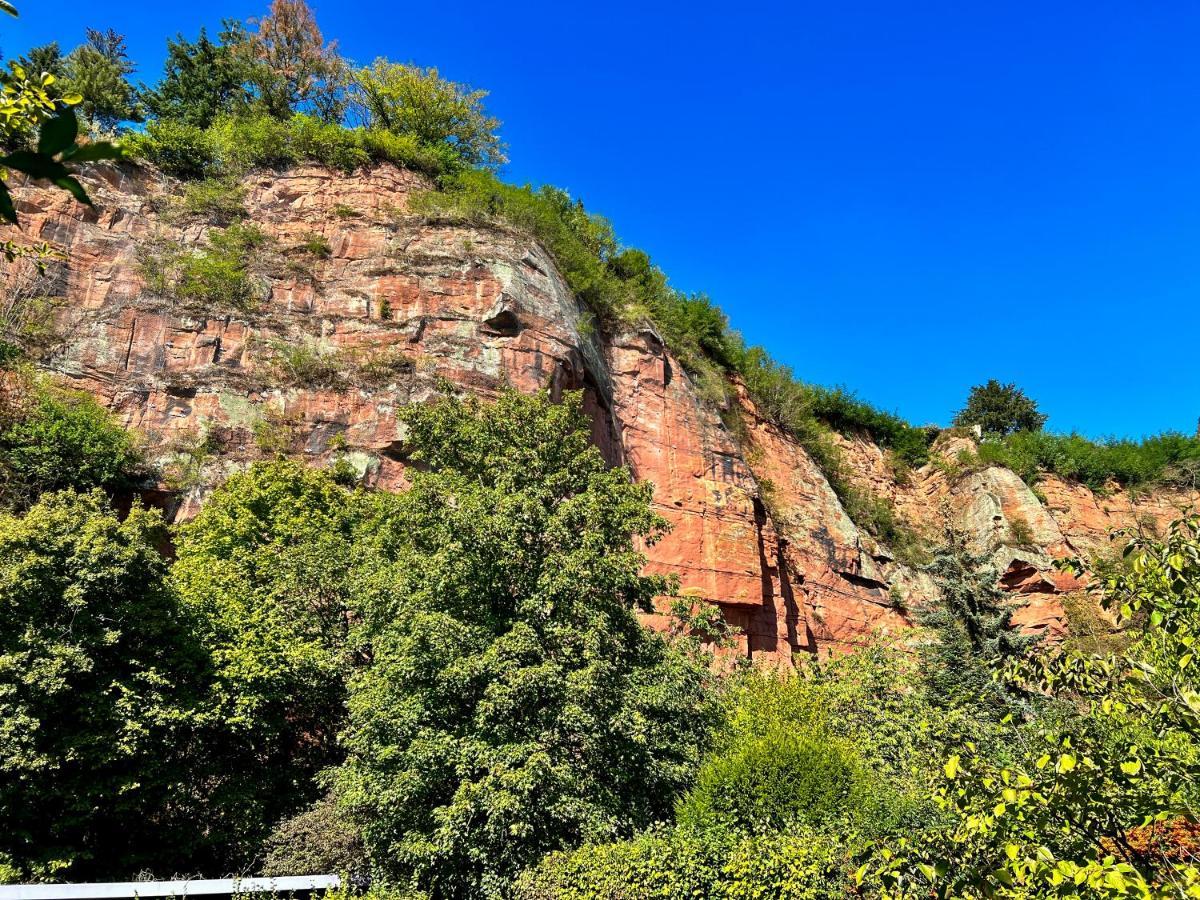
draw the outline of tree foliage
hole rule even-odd
[[[104,31],[88,28],[86,42],[71,52],[64,62],[63,71],[66,89],[76,93],[81,97],[78,107],[90,129],[97,132],[111,133],[119,123],[139,117],[135,104],[135,91],[127,77],[136,70],[128,56],[124,37],[111,30]]]
[[[1047,417],[1039,411],[1036,403],[1013,383],[1003,384],[992,378],[985,384],[972,386],[966,405],[954,416],[953,425],[964,427],[978,426],[984,434],[1003,436],[1021,431],[1040,431]]]
[[[394,63],[381,58],[368,67],[356,70],[353,77],[352,109],[367,127],[382,129],[400,135],[411,135],[425,145],[447,147],[460,163],[494,168],[506,162],[504,147],[496,133],[500,122],[486,113],[481,103],[488,93],[441,78],[436,68],[423,69],[419,67]]]
[[[195,41],[189,41],[181,35],[167,41],[167,57],[162,78],[153,88],[141,87],[138,99],[146,111],[158,120],[166,120],[189,128],[208,129],[218,117],[245,109],[253,97],[249,86],[253,65],[244,49],[248,38],[241,23],[227,20],[217,40],[210,39],[203,27]]]
[[[626,469],[609,469],[590,442],[577,393],[560,404],[508,392],[494,405],[448,399],[403,413],[414,462],[413,483],[368,531],[381,554],[352,643],[370,646],[370,663],[352,677],[345,743],[350,757],[335,778],[340,797],[361,823],[372,858],[389,877],[427,890],[433,898],[502,896],[513,877],[547,851],[625,835],[668,814],[674,797],[694,772],[712,710],[706,697],[707,667],[644,629],[633,615],[667,587],[662,577],[641,575],[643,560],[634,539],[653,540],[663,523],[649,508],[649,486],[632,483]]]
[[[45,495],[22,517],[0,513],[0,819],[0,866],[18,878],[81,878],[110,871],[115,859],[129,871],[171,857],[166,824],[185,792],[186,770],[173,755],[172,746],[185,741],[206,661],[186,616],[165,585],[166,563],[158,549],[165,536],[160,517],[137,506],[121,521],[99,491]]]
[[[311,113],[322,121],[335,123],[341,120],[344,106],[342,95],[346,74],[346,65],[336,50],[336,43],[325,42],[311,9],[304,0],[272,0],[268,14],[257,21],[257,29],[248,40],[238,44],[238,49],[251,61],[250,79],[256,89],[257,99],[268,114],[281,120],[289,119],[294,112]]]

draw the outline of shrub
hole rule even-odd
[[[679,809],[677,819],[683,826],[700,827],[723,826],[740,831],[761,834],[788,830],[798,825],[837,827],[835,823],[847,821],[872,802],[872,789],[856,755],[849,747],[821,730],[798,731],[788,727],[775,727],[762,734],[739,739],[733,746],[704,764],[697,783]]]
[[[847,895],[849,886],[843,854],[836,841],[821,832],[801,826],[789,835],[743,836],[724,830],[696,831],[684,828],[652,830],[628,842],[585,847],[573,853],[555,853],[520,878],[515,891],[516,900],[651,900],[655,898],[703,897],[712,900],[840,900]]]
[[[326,796],[296,815],[280,823],[266,840],[263,874],[270,876],[285,876],[303,873],[333,873],[360,877],[368,873],[369,866],[359,829],[339,808],[332,797]]]
[[[180,178],[200,178],[215,174],[219,168],[217,153],[212,134],[206,129],[167,119],[148,121],[143,132],[134,132],[122,138],[122,145],[130,156],[150,161],[167,174]]]
[[[240,183],[229,177],[223,178],[208,178],[186,185],[183,192],[182,208],[187,215],[204,217],[215,224],[224,226],[245,216],[244,202],[246,190]]]
[[[389,162],[434,175],[449,171],[455,164],[453,152],[444,146],[429,146],[411,135],[399,135],[377,129],[348,128],[300,114],[285,122],[267,115],[248,115],[219,117],[207,130],[162,119],[148,124],[144,133],[127,135],[122,143],[132,157],[152,162],[168,174],[184,179],[211,177],[239,177],[254,168],[282,168],[303,161],[314,161],[349,173],[372,162]]]
[[[216,228],[208,233],[208,245],[193,251],[184,251],[172,244],[162,243],[142,248],[140,266],[147,288],[155,293],[173,297],[190,306],[209,313],[224,310],[248,312],[254,309],[263,297],[263,290],[250,271],[269,240],[257,226],[235,223],[222,230]]]
[[[42,493],[64,489],[89,490],[99,487],[111,493],[129,489],[140,473],[141,457],[129,434],[112,420],[111,415],[88,395],[55,387],[48,380],[26,375],[21,382],[29,393],[20,407],[0,428],[0,498],[4,505],[20,507],[31,503]]]

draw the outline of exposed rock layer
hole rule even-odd
[[[246,215],[270,237],[251,269],[262,300],[249,309],[190,304],[150,290],[169,253],[203,247],[212,225],[179,209],[177,185],[143,169],[103,167],[89,176],[96,209],[80,207],[60,192],[23,189],[17,195],[26,239],[48,240],[67,251],[67,261],[37,280],[10,273],[10,288],[59,297],[59,343],[48,351],[43,365],[98,398],[140,434],[168,476],[159,488],[175,518],[187,518],[224,473],[278,447],[321,464],[339,454],[359,467],[365,479],[386,489],[403,483],[403,436],[395,418],[397,406],[429,398],[443,378],[462,390],[490,396],[506,383],[525,391],[583,389],[597,442],[609,459],[655,485],[655,505],[673,529],[647,552],[652,570],[678,576],[680,596],[718,603],[739,633],[741,653],[785,665],[797,654],[853,647],[877,632],[898,632],[911,624],[906,614],[937,592],[927,578],[907,568],[850,520],[822,471],[802,447],[742,401],[742,435],[737,438],[650,327],[597,335],[543,247],[510,229],[429,222],[407,213],[409,196],[429,185],[415,174],[383,166],[350,177],[312,166],[246,178]],[[1066,626],[1059,593],[1079,587],[1052,569],[1052,558],[1102,549],[1108,528],[1164,523],[1179,504],[1200,505],[1196,492],[1135,498],[1117,490],[1106,498],[1051,477],[1042,483],[1045,505],[1011,472],[993,467],[952,478],[945,467],[929,466],[898,481],[883,452],[867,441],[846,439],[841,447],[854,482],[893,503],[900,514],[936,540],[948,522],[967,531],[979,548],[993,555],[1004,584],[1022,596],[1021,623],[1057,634]]]

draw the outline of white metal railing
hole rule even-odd
[[[341,888],[341,879],[336,875],[306,875],[268,878],[264,877],[232,879],[200,879],[115,883],[35,884],[0,886],[0,900],[119,900],[123,898],[181,898],[218,895],[260,894],[283,894]]]

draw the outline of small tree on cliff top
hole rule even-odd
[[[968,427],[978,425],[985,434],[1005,435],[1019,431],[1040,431],[1048,417],[1039,412],[1036,402],[1013,383],[1003,384],[992,378],[986,384],[972,386],[966,405],[954,416],[953,425]]]
[[[349,725],[343,737],[350,758],[335,775],[341,802],[362,823],[368,850],[385,878],[425,890],[432,898],[501,897],[516,874],[549,851],[622,837],[669,815],[675,798],[694,772],[713,717],[706,665],[640,625],[634,614],[667,588],[664,578],[644,575],[635,539],[654,539],[664,524],[650,508],[650,485],[634,483],[625,468],[610,469],[590,443],[578,393],[556,406],[546,398],[507,393],[494,405],[449,399],[404,411],[414,459],[412,488],[382,505],[378,521],[363,530],[364,552],[377,554],[377,567],[361,583],[362,619],[350,643],[368,649],[369,664],[351,679]]]

